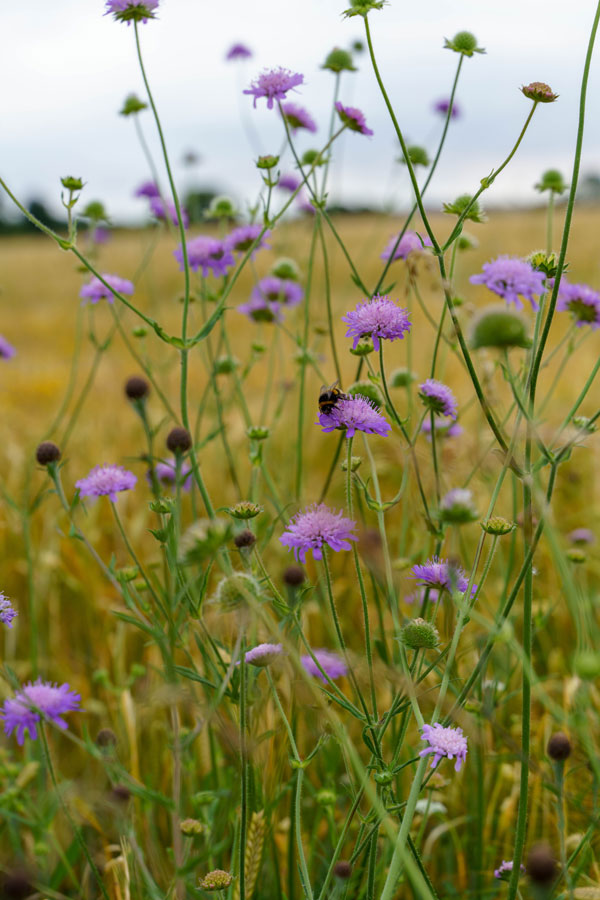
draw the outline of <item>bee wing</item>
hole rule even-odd
[[[328,387],[327,390],[331,391],[335,389],[339,383],[339,379],[338,379]]]

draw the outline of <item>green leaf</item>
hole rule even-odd
[[[226,309],[225,305],[219,305],[197,334],[188,342],[189,346],[193,346],[206,338],[210,334],[214,327],[223,315]]]

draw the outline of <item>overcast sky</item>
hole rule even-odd
[[[474,32],[487,53],[466,60],[456,96],[464,115],[451,126],[446,155],[429,194],[436,203],[473,190],[512,146],[530,107],[517,88],[533,80],[547,81],[560,96],[558,103],[539,107],[517,158],[493,187],[493,198],[500,203],[536,199],[532,187],[545,167],[558,167],[569,177],[572,163],[580,78],[596,0],[502,0],[429,0],[419,3],[395,0],[370,18],[379,65],[407,140],[433,148],[442,125],[431,109],[432,101],[448,95],[458,57],[443,47],[444,40],[463,28]],[[298,141],[303,149],[325,141],[334,77],[319,68],[330,49],[363,37],[362,18],[343,19],[343,0],[162,0],[158,19],[141,27],[144,57],[181,187],[193,181],[233,194],[239,201],[255,196],[260,183],[252,160],[257,156],[242,126],[241,110],[250,118],[260,137],[260,152],[278,152],[282,136],[277,114],[260,101],[257,111],[241,90],[262,68],[282,65],[304,74],[306,82],[292,98],[308,108],[319,124],[319,134]],[[149,175],[131,120],[117,115],[125,96],[132,91],[144,96],[136,59],[133,29],[102,15],[103,0],[28,0],[12,4],[4,0],[0,12],[0,32],[3,37],[0,65],[2,141],[0,173],[23,199],[41,195],[49,201],[58,199],[60,175],[81,175],[87,183],[84,199],[102,199],[115,219],[140,217],[145,203],[132,197],[133,189]],[[401,201],[409,196],[405,171],[393,162],[399,151],[368,60],[364,53],[355,60],[360,71],[342,77],[341,101],[362,108],[375,137],[345,134],[334,156],[340,168],[332,183],[344,200],[381,203],[393,196]],[[600,46],[592,67],[582,172],[600,170]],[[226,63],[223,55],[233,41],[244,41],[256,55],[245,64]],[[185,150],[198,151],[204,162],[192,173],[180,163]],[[158,159],[154,125],[148,111],[140,121]]]

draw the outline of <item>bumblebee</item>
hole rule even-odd
[[[331,386],[322,385],[320,389],[318,401],[319,412],[328,415],[337,405],[340,400],[346,399],[350,399],[350,396],[342,392],[337,386],[340,381],[336,381]]]

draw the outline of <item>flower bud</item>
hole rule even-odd
[[[281,279],[286,280],[298,281],[300,276],[300,271],[297,263],[293,259],[283,258],[276,260],[270,270],[270,274]]]
[[[475,509],[473,496],[471,491],[467,489],[456,488],[448,492],[441,501],[440,510],[440,517],[441,521],[452,524],[466,524],[476,520],[478,516],[477,510]]]
[[[303,154],[301,160],[302,165],[310,167],[315,166],[321,166],[325,164],[327,160],[322,156],[318,150],[308,149]]]
[[[584,564],[587,560],[587,556],[584,550],[579,547],[573,547],[566,550],[566,556],[569,561],[575,564]]]
[[[443,203],[443,209],[445,213],[455,215],[461,217],[467,208],[470,210],[464,218],[480,224],[487,221],[487,217],[478,200],[472,203],[472,196],[468,194],[463,194],[458,197],[451,203]]]
[[[318,791],[316,795],[316,799],[319,804],[323,806],[334,806],[336,803],[336,796],[335,792],[329,789],[324,788]]]
[[[124,102],[119,114],[123,116],[128,116],[139,112],[148,108],[148,104],[140,100],[136,95],[132,93],[125,98]]]
[[[472,349],[489,348],[507,349],[512,347],[527,348],[532,344],[527,334],[529,324],[523,315],[500,304],[493,304],[481,310],[474,316],[470,326],[469,342]]]
[[[229,576],[224,577],[219,583],[215,592],[214,599],[224,610],[229,611],[246,604],[251,600],[258,600],[260,595],[260,586],[254,577],[248,574],[240,572],[236,572]]]
[[[467,31],[460,31],[451,39],[445,39],[444,49],[449,49],[468,57],[472,57],[474,53],[485,54],[485,49],[477,47],[477,39],[473,34]]]
[[[466,231],[462,231],[460,235],[457,240],[458,250],[463,252],[468,250],[475,249],[480,245],[477,239]]]
[[[350,348],[350,353],[356,356],[362,357],[368,355],[374,351],[373,340],[369,337],[362,337],[358,342],[356,347]]]
[[[544,250],[531,252],[527,258],[527,260],[534,269],[543,273],[549,278],[553,278],[556,274],[558,269],[558,257],[556,253],[552,252],[549,253]],[[568,268],[565,264],[563,272]]]
[[[244,529],[236,534],[234,538],[234,544],[239,549],[249,548],[255,544],[257,539],[253,532],[248,529]]]
[[[207,874],[199,880],[199,889],[210,892],[215,891],[222,891],[228,888],[231,884],[233,880],[233,876],[229,873],[220,869],[216,869]]]
[[[578,430],[586,432],[590,434],[594,433],[597,429],[596,424],[592,422],[588,417],[581,416],[577,416],[572,419],[573,424]]]
[[[59,461],[61,457],[61,452],[58,446],[54,443],[50,441],[44,441],[37,446],[36,453],[36,459],[39,464],[45,466]]]
[[[195,837],[206,833],[208,829],[206,825],[196,819],[190,818],[186,818],[180,822],[180,831],[187,837]]]
[[[265,169],[269,170],[273,168],[278,164],[279,160],[279,156],[267,155],[259,156],[259,157],[256,163],[257,169]]]
[[[522,86],[520,90],[527,98],[532,100],[537,103],[550,103],[555,101],[559,95],[553,93],[551,89],[546,83],[540,82],[533,82],[529,84]]]
[[[94,222],[107,221],[107,215],[106,210],[101,201],[90,201],[82,211],[81,215],[94,221]]]
[[[192,447],[192,439],[190,433],[184,428],[176,425],[169,433],[166,441],[166,445],[169,450],[174,453],[186,453]]]
[[[346,17],[362,16],[364,19],[371,10],[381,10],[385,4],[385,0],[351,0],[351,7],[343,12]]]
[[[147,380],[141,376],[132,376],[125,382],[125,393],[128,399],[133,400],[144,400],[148,395],[150,390],[150,386]]]
[[[436,628],[430,623],[421,618],[417,618],[407,623],[401,628],[400,637],[401,642],[409,648],[414,650],[423,649],[433,649],[437,647],[439,643],[439,634]]]
[[[321,68],[330,70],[335,73],[338,73],[344,70],[351,71],[356,71],[356,69],[353,65],[352,55],[346,50],[336,47],[328,54],[324,63]]]
[[[346,860],[338,860],[335,864],[333,870],[334,875],[341,880],[345,880],[349,879],[352,873],[352,866],[350,862]]]
[[[383,396],[379,388],[374,382],[366,380],[355,382],[348,387],[347,392],[352,397],[359,395],[365,397],[373,402],[380,408],[383,404]]]
[[[542,175],[539,183],[535,185],[535,189],[541,192],[548,190],[557,194],[562,194],[567,188],[567,186],[562,175],[558,170],[551,169],[545,171]]]
[[[544,844],[537,844],[532,847],[527,858],[526,865],[526,870],[531,881],[540,886],[549,886],[554,880],[557,874],[557,865],[550,847]]]
[[[265,426],[250,426],[246,432],[248,437],[252,440],[260,441],[264,440],[268,438],[270,433],[270,429]]]
[[[362,462],[362,458],[358,456],[351,456],[350,461],[350,466],[351,472],[356,472],[360,466]],[[348,462],[345,458],[341,464],[342,471],[347,472],[348,466]]]
[[[264,511],[264,507],[249,501],[241,501],[227,509],[228,514],[237,519],[246,520],[253,518],[257,516]]]
[[[557,732],[550,737],[547,747],[547,753],[550,758],[557,762],[564,762],[570,755],[572,750],[571,743],[567,735],[562,732]]]
[[[103,728],[98,733],[96,737],[96,742],[97,746],[104,750],[112,749],[117,743],[117,737],[114,731],[109,728]]]
[[[143,338],[148,334],[148,330],[142,326],[132,329],[132,335],[137,338]]]
[[[600,677],[600,654],[593,651],[582,651],[574,658],[574,670],[581,680],[592,681]]]
[[[401,388],[410,386],[411,383],[416,380],[417,376],[407,368],[402,367],[392,371],[389,376],[389,386],[395,388]]]
[[[488,534],[496,536],[502,536],[511,533],[516,528],[516,524],[507,520],[500,516],[494,516],[480,523],[483,530]]]
[[[83,189],[84,184],[81,178],[70,176],[61,177],[61,183],[66,190],[72,191],[79,191]]]
[[[230,356],[221,356],[215,359],[213,371],[215,375],[226,375],[231,374],[239,367],[240,363],[237,358]]]
[[[407,147],[408,157],[413,167],[422,166],[427,168],[430,164],[430,160],[426,150],[422,147],[418,145],[411,145]],[[398,161],[402,164],[406,164],[406,161],[402,155]]]
[[[283,571],[283,580],[286,585],[293,588],[301,586],[305,582],[306,578],[304,569],[297,565],[290,565]]]
[[[215,197],[211,200],[210,204],[204,215],[205,219],[219,219],[228,220],[235,219],[238,213],[232,200],[228,196],[221,195]]]

